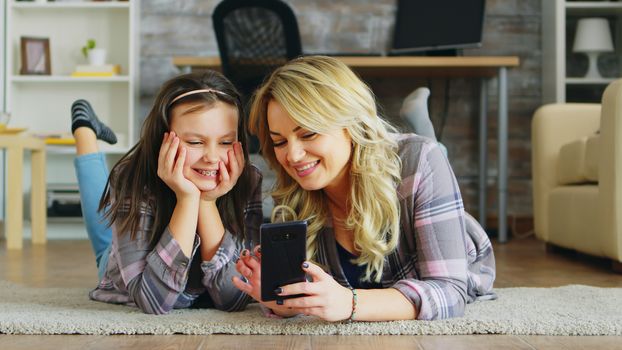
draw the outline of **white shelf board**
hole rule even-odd
[[[81,217],[54,217],[48,216],[47,219],[47,223],[58,224],[80,224],[84,225],[85,223],[84,218],[80,216]]]
[[[77,83],[94,82],[99,83],[103,82],[114,83],[129,83],[130,79],[128,76],[124,75],[109,77],[74,77],[62,75],[14,75],[9,78],[11,82],[20,83]]]
[[[605,85],[610,83],[620,78],[591,78],[567,77],[565,80],[566,84],[577,85],[592,85],[601,84]]]
[[[79,2],[47,2],[43,3],[35,2],[16,2],[11,2],[11,7],[15,9],[52,9],[50,10],[59,9],[129,9],[130,5],[129,1],[125,1],[123,2],[119,1],[97,2],[85,2],[87,1]]]
[[[76,155],[75,145],[46,145],[46,152],[49,154],[59,154]],[[121,146],[102,144],[99,145],[99,150],[104,153],[109,154],[124,154],[128,152],[129,148]]]
[[[88,239],[86,227],[83,221],[64,220],[59,220],[55,219],[47,221],[47,227],[46,238],[49,240],[81,240]],[[32,234],[30,221],[25,221],[23,229],[23,240],[31,240]]]

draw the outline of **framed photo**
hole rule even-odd
[[[21,69],[20,74],[25,75],[50,75],[51,73],[50,51],[49,38],[21,37]]]

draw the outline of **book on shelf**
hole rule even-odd
[[[75,145],[75,139],[72,134],[68,133],[37,133],[32,136],[40,138],[44,140],[46,144],[51,145]]]
[[[120,65],[116,64],[105,64],[103,65],[77,65],[74,71],[71,75],[73,77],[106,77],[119,75],[121,73],[121,69]]]
[[[51,145],[75,145],[76,141],[73,137],[71,138],[45,138],[44,140],[46,144]]]
[[[112,72],[74,72],[70,75],[73,77],[108,77],[117,76],[117,74]]]

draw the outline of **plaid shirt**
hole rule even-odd
[[[231,277],[236,274],[234,263],[242,249],[250,247],[250,242],[244,243],[226,231],[218,251],[210,261],[201,261],[201,255],[196,253],[201,241],[196,234],[191,259],[185,256],[176,240],[172,236],[168,226],[164,231],[154,249],[150,249],[148,233],[153,224],[152,208],[145,207],[142,211],[141,228],[135,239],[131,239],[129,232],[121,232],[113,225],[113,239],[106,271],[97,288],[89,293],[91,299],[106,302],[133,305],[137,305],[143,312],[154,314],[164,314],[175,308],[186,308],[198,303],[198,297],[207,292],[216,308],[229,311],[243,309],[251,298],[231,284]],[[262,221],[261,182],[262,178],[258,169],[252,166],[251,197],[244,210],[245,226],[249,237],[258,237],[258,229]]]
[[[418,319],[429,320],[463,316],[465,304],[478,299],[490,299],[495,297],[492,288],[495,277],[495,264],[492,246],[486,234],[476,221],[465,212],[457,182],[448,161],[434,141],[415,135],[396,135],[399,147],[398,153],[402,161],[402,181],[397,189],[401,213],[400,241],[397,249],[386,257],[381,283],[386,288],[395,288],[413,303],[418,311]],[[120,259],[119,250],[113,246],[111,257],[128,263],[109,263],[107,276],[96,290],[91,293],[92,299],[103,300],[96,293],[105,294],[105,301],[127,303],[134,300],[141,309],[163,314],[172,308],[189,307],[203,291],[208,291],[218,309],[239,310],[252,300],[231,285],[231,277],[237,274],[234,263],[242,249],[252,246],[252,242],[243,243],[227,233],[213,261],[200,263],[201,271],[185,285],[189,262],[169,233],[165,232],[154,253],[147,251],[140,255],[141,259]],[[318,236],[318,260],[341,285],[349,286],[340,264],[332,228],[326,226]],[[261,222],[260,179],[259,174],[253,197],[246,210],[247,228],[253,237],[258,237],[257,230]],[[119,266],[124,266],[125,278],[119,271]]]
[[[495,262],[491,242],[477,221],[465,212],[457,181],[448,161],[434,141],[412,134],[395,135],[399,146],[398,154],[402,162],[402,181],[397,190],[401,213],[401,226],[400,239],[397,249],[386,257],[381,282],[383,287],[397,289],[415,305],[420,320],[444,319],[463,315],[466,304],[477,299],[489,299],[496,298],[491,289],[495,278]],[[332,227],[327,227],[318,235],[318,263],[327,267],[335,279],[344,286],[349,286],[340,264]]]

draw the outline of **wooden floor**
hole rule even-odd
[[[462,336],[245,336],[223,335],[199,336],[176,335],[170,336],[81,336],[75,335],[53,336],[26,336],[0,335],[0,349],[137,349],[230,349],[234,348],[261,349],[403,349],[496,349],[500,348],[521,349],[622,349],[622,337],[563,337],[482,335]],[[609,262],[567,252],[547,252],[544,244],[532,238],[511,240],[507,245],[494,243],[497,265],[497,278],[496,287],[513,287],[517,286],[544,287],[578,284],[607,287],[622,287],[622,275],[612,272]],[[4,240],[0,242],[0,278],[33,287],[94,287],[97,281],[95,265],[90,246],[87,241],[50,241],[46,246],[33,246],[26,242],[24,251],[6,251]]]

